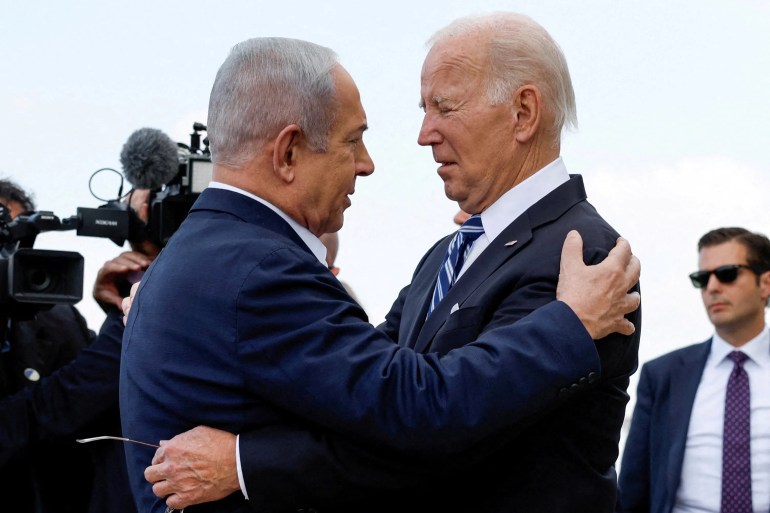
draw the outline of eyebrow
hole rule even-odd
[[[448,99],[445,97],[439,96],[437,95],[430,98],[430,99],[433,104],[439,104]],[[426,106],[425,100],[421,98],[418,103],[418,107],[423,110],[425,110]]]
[[[361,125],[353,129],[348,132],[348,137],[352,136],[353,134],[357,134],[360,132],[362,136],[364,132],[368,130],[368,128],[369,128],[367,123],[362,123]]]

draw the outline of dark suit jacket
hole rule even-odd
[[[615,502],[616,480],[614,468],[625,410],[629,377],[636,370],[641,316],[640,310],[629,316],[638,329],[632,337],[614,335],[597,342],[603,373],[586,376],[561,390],[562,404],[532,402],[530,416],[456,458],[421,458],[418,462],[395,453],[373,453],[322,433],[287,436],[285,432],[274,440],[263,432],[241,435],[241,461],[247,476],[247,489],[254,490],[252,501],[262,500],[276,510],[293,507],[288,498],[296,499],[298,506],[309,505],[334,511],[350,507],[351,511],[390,511],[407,508],[417,511],[586,513],[612,512]],[[447,354],[471,341],[483,340],[489,332],[518,321],[555,298],[561,249],[568,230],[577,229],[583,237],[586,262],[601,262],[619,237],[586,200],[581,176],[574,176],[511,223],[474,262],[424,323],[438,268],[452,236],[447,237],[428,252],[418,266],[410,286],[404,289],[380,328],[401,346]],[[289,453],[270,448],[277,445],[294,447]],[[528,387],[528,376],[520,375],[519,387]],[[324,461],[323,452],[336,456],[333,462]],[[401,488],[401,493],[378,491]]]
[[[554,301],[515,327],[505,323],[483,334],[473,345],[443,355],[422,355],[398,345],[366,322],[365,315],[332,274],[313,255],[287,223],[267,207],[239,193],[211,188],[202,193],[183,224],[144,276],[127,323],[121,361],[120,404],[124,436],[155,443],[203,423],[237,433],[263,428],[281,436],[298,426],[316,426],[355,440],[366,439],[385,448],[416,453],[453,453],[468,447],[479,439],[530,416],[538,404],[558,404],[560,391],[600,368],[595,347],[576,316],[565,304]],[[126,443],[129,475],[140,512],[164,511],[163,501],[154,496],[142,473],[154,454],[153,448]],[[249,508],[239,492],[224,500],[189,510],[194,511],[240,511]],[[280,449],[291,453],[290,445]]]
[[[128,484],[123,448],[120,442],[98,442],[87,445],[76,444],[75,439],[103,435],[120,435],[120,422],[118,408],[118,385],[120,352],[123,330],[122,314],[116,310],[109,312],[97,337],[70,362],[36,384],[0,401],[0,467],[7,465],[10,470],[18,473],[18,467],[12,462],[30,452],[45,454],[53,444],[64,445],[76,458],[85,460],[88,464],[85,472],[73,466],[70,458],[62,462],[63,468],[48,463],[39,467],[52,467],[51,478],[62,487],[59,494],[45,492],[53,507],[44,511],[60,511],[63,503],[74,505],[76,513],[129,513],[136,512]],[[74,503],[75,485],[91,492],[83,497],[85,504]],[[58,323],[54,328],[58,332],[69,329],[67,324]]]
[[[646,363],[642,368],[632,420],[623,455],[619,485],[618,512],[668,513],[672,511],[679,485],[691,413],[695,397],[711,347],[711,340],[674,351]]]
[[[93,471],[87,451],[82,451],[73,440],[48,442],[16,453],[13,458],[0,465],[0,491],[6,504],[16,504],[18,513],[41,511],[81,512],[86,508]],[[88,328],[82,315],[72,305],[55,305],[50,309],[37,312],[33,318],[13,321],[8,337],[10,344],[0,349],[0,398],[20,392],[34,383],[25,376],[33,368],[38,378],[47,376],[74,358],[83,348],[87,347],[94,335]],[[67,501],[62,502],[62,497],[68,497]]]

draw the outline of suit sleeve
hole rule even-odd
[[[578,370],[574,381],[560,382],[558,367],[566,362],[557,357],[549,363],[550,369],[538,374],[539,382],[519,373],[536,361],[544,363],[554,356],[548,345],[564,343],[578,332],[593,350],[594,345],[577,318],[565,304],[553,302],[556,283],[555,275],[546,279],[537,272],[501,301],[493,319],[484,320],[484,331],[475,343],[484,343],[489,348],[505,347],[512,341],[539,340],[506,364],[511,375],[520,377],[518,391],[532,396],[523,399],[521,415],[484,433],[492,435],[505,428],[506,434],[495,442],[486,444],[481,452],[478,444],[458,458],[459,450],[472,448],[465,444],[446,443],[443,447],[429,448],[418,455],[383,451],[369,443],[363,446],[357,444],[356,435],[344,438],[322,431],[284,430],[279,433],[263,431],[241,434],[241,461],[252,504],[263,504],[268,508],[295,507],[304,500],[308,504],[323,504],[326,499],[336,506],[342,498],[371,497],[372,492],[406,487],[428,474],[457,468],[465,460],[478,460],[516,431],[557,406],[564,397],[563,385],[572,392],[575,382],[600,368],[590,365]],[[381,328],[392,338],[396,336],[404,295],[408,289],[403,290]],[[600,262],[607,254],[606,249],[595,250],[586,254],[588,262]],[[300,503],[285,504],[287,497],[295,497]],[[447,445],[456,450],[451,457],[447,457]],[[539,386],[548,391],[546,396],[538,395]],[[287,452],[276,449],[288,446],[297,449]],[[458,427],[460,433],[467,434],[470,427]],[[619,343],[613,338],[604,343]],[[476,399],[468,397],[467,402],[474,403]],[[535,327],[544,331],[528,331]],[[562,391],[562,399],[556,399]]]
[[[642,369],[637,390],[637,398],[622,458],[618,486],[618,497],[616,513],[645,513],[649,511],[650,505],[650,424],[653,396],[651,374],[646,364]]]
[[[466,396],[464,390],[447,390],[440,396],[453,397],[461,407],[477,409],[478,426],[471,423],[460,425],[468,414],[448,405],[442,408],[447,417],[439,413],[422,427],[415,426],[413,432],[389,431],[388,426],[370,426],[366,431],[366,441],[359,434],[347,433],[340,437],[341,429],[309,429],[308,424],[254,431],[240,435],[240,459],[251,505],[257,509],[280,511],[311,505],[317,507],[368,498],[381,493],[385,499],[389,490],[402,489],[433,472],[450,469],[461,464],[456,456],[487,435],[527,423],[541,410],[553,407],[561,401],[559,392],[581,377],[598,370],[597,362],[578,353],[595,353],[594,344],[576,316],[564,303],[553,301],[514,325],[498,327],[482,335],[476,343],[485,350],[463,349],[471,354],[458,366],[451,351],[444,359],[435,354],[424,356],[446,375],[477,376],[479,381],[458,385],[468,390],[486,390],[497,397],[502,403],[492,406],[482,392],[476,399]],[[413,433],[434,433],[432,443],[425,443]],[[499,387],[500,377],[493,374],[492,368],[505,370],[505,385]],[[485,408],[500,410],[494,419],[484,419]],[[378,427],[391,439],[371,441],[379,436]],[[504,363],[498,358],[507,353]],[[416,447],[410,442],[420,439]]]
[[[476,340],[445,354],[420,354],[386,340],[382,333],[361,320],[362,313],[335,281],[340,300],[335,301],[326,278],[308,284],[306,263],[278,250],[265,262],[259,262],[238,300],[243,306],[237,308],[238,357],[244,369],[247,389],[256,390],[280,408],[331,431],[378,446],[417,454],[458,453],[480,440],[557,403],[559,391],[601,368],[594,343],[575,314],[563,303],[554,300],[539,312],[516,323],[485,331]],[[286,294],[286,290],[300,290],[303,294]]]
[[[107,409],[118,404],[118,383],[121,341],[123,330],[122,315],[116,310],[108,315],[96,339],[73,360],[36,384],[0,401],[0,466],[20,452],[40,441],[74,436],[81,429],[100,416]]]

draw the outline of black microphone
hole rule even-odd
[[[170,137],[160,130],[151,128],[142,128],[132,133],[124,145],[120,155],[120,159],[126,180],[131,183],[134,188],[147,189],[157,189],[171,181],[179,171],[178,146]]]

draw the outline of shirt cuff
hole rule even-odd
[[[239,435],[236,435],[236,460],[237,472],[240,488],[243,495],[246,500],[249,500],[248,494],[246,488],[244,480],[241,466],[239,446]]]

